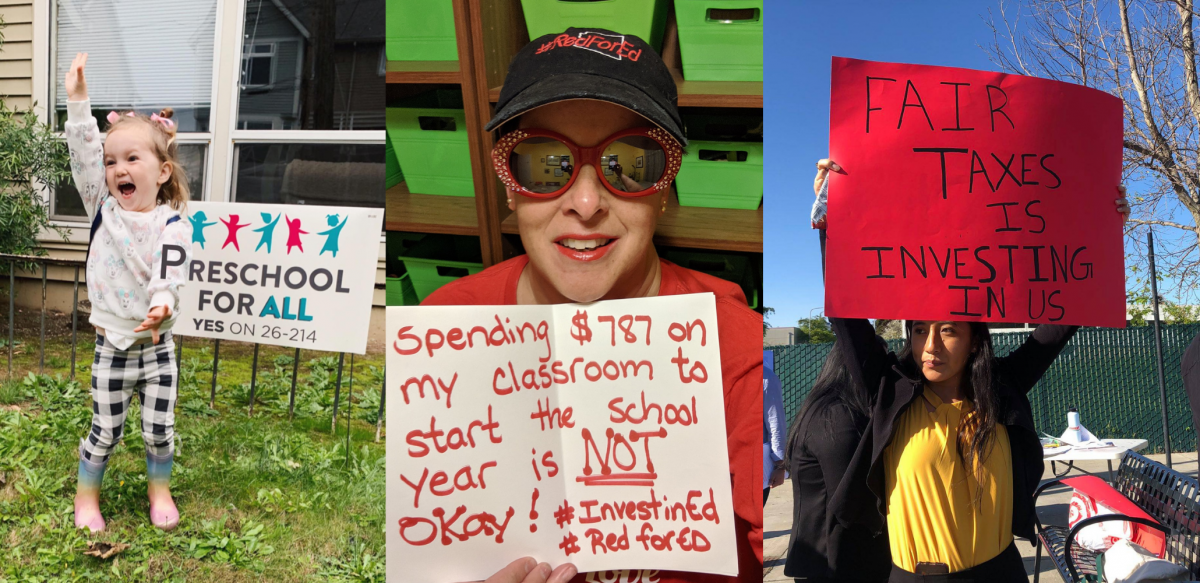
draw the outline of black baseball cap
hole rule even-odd
[[[687,143],[677,105],[677,93],[674,79],[658,54],[639,37],[596,28],[570,28],[562,33],[545,35],[534,40],[520,50],[511,62],[497,105],[497,112],[484,128],[489,131],[530,110],[549,103],[572,99],[592,99],[612,102],[638,113],[672,135],[683,145]]]

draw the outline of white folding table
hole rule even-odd
[[[1141,439],[1103,439],[1099,441],[1112,443],[1112,446],[1096,448],[1082,448],[1072,447],[1064,452],[1051,455],[1044,455],[1044,459],[1051,462],[1052,473],[1057,478],[1065,476],[1072,468],[1090,475],[1095,475],[1074,465],[1078,461],[1097,461],[1102,460],[1107,462],[1110,484],[1113,478],[1112,462],[1120,460],[1126,450],[1137,452],[1146,448],[1148,444],[1147,440]],[[1060,475],[1056,470],[1056,463],[1065,463],[1066,469]]]

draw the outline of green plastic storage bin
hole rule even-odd
[[[675,180],[680,206],[757,210],[762,199],[763,187],[763,143],[725,142],[690,141]]]
[[[390,188],[404,181],[403,173],[399,164],[396,159],[390,136],[385,136],[385,160],[386,188]]]
[[[763,142],[763,116],[760,109],[750,114],[739,110],[727,110],[716,113],[709,108],[703,108],[696,112],[686,112],[681,115],[687,137],[691,141],[752,142]]]
[[[460,109],[406,107],[388,107],[386,114],[387,134],[391,140],[397,161],[404,170],[404,178],[411,193],[473,197],[475,192],[470,161],[469,145],[464,111]]]
[[[417,295],[409,274],[405,273],[399,277],[390,277],[386,278],[386,306],[412,306],[419,305],[420,301]]]
[[[684,79],[699,81],[763,81],[763,39],[762,0],[674,0]]]
[[[534,39],[547,34],[560,33],[571,27],[605,29],[619,33],[637,36],[660,51],[667,14],[667,0],[522,0],[522,6],[530,38]]]
[[[419,301],[423,301],[427,296],[442,286],[461,277],[483,271],[480,246],[477,238],[445,235],[430,235],[417,244],[400,255]]]
[[[386,0],[386,56],[388,61],[453,61],[458,59],[453,9],[451,0]]]

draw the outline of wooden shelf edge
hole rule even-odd
[[[385,197],[385,216],[384,227],[385,231],[400,231],[424,233],[480,236],[474,197],[455,197],[412,193],[407,189],[407,184],[402,182],[387,190]]]
[[[473,228],[457,227],[449,225],[440,225],[428,223],[406,222],[385,222],[384,230],[388,232],[392,231],[431,234],[442,234],[472,236],[479,236],[479,232],[478,228]]]
[[[433,84],[461,84],[461,74],[459,61],[387,61],[385,83],[408,84],[426,83]]]

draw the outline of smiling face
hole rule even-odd
[[[912,357],[927,381],[937,384],[945,383],[956,385],[962,378],[967,362],[973,351],[972,333],[968,322],[935,321],[917,321],[912,325],[910,340],[912,348]]]
[[[509,207],[516,213],[520,235],[530,262],[521,279],[517,298],[523,303],[588,302],[603,299],[643,297],[657,295],[660,272],[658,258],[651,241],[667,192],[632,199],[616,196],[603,187],[600,170],[580,160],[572,160],[577,177],[568,192],[551,199],[536,199],[508,191]],[[654,127],[648,120],[625,108],[606,102],[591,100],[567,100],[546,105],[523,114],[519,127],[546,129],[561,134],[581,147],[596,147],[606,138],[622,130],[639,127]],[[527,292],[531,297],[521,298]]]
[[[132,212],[148,212],[156,208],[159,189],[171,175],[171,164],[162,162],[155,154],[153,142],[148,129],[136,124],[109,132],[104,144],[104,160],[107,186],[112,196],[116,198],[122,209]]]

